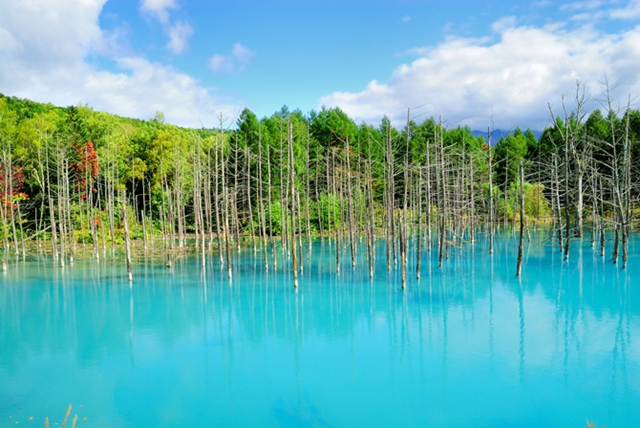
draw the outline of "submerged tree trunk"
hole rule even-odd
[[[123,189],[121,194],[123,215],[124,228],[125,240],[126,260],[128,277],[129,282],[132,282],[132,271],[130,237],[129,226],[125,190]]]
[[[262,148],[261,129],[259,125],[259,142],[258,140],[259,147],[258,170],[258,195],[260,210],[260,214],[262,229],[261,229],[263,241],[263,250],[264,262],[265,270],[268,271],[269,265],[268,261],[267,238],[265,210],[263,196],[262,168]]]
[[[494,242],[494,209],[493,186],[492,156],[491,139],[491,133],[488,127],[488,146],[487,150],[488,154],[489,176],[488,175],[489,191],[489,214],[488,219],[489,227],[489,254],[493,254]]]
[[[524,228],[525,230],[525,211],[524,188],[524,170],[523,161],[520,161],[519,168],[519,173],[520,181],[519,179],[520,195],[520,230],[517,263],[516,276],[520,276],[523,258]]]
[[[295,173],[293,150],[293,134],[291,121],[289,122],[288,137],[288,145],[289,153],[291,193],[290,195],[291,199],[291,237],[292,257],[294,284],[294,288],[298,289],[298,273],[297,264],[296,241],[296,233],[295,216],[296,210],[295,206],[296,198]]]
[[[269,236],[271,251],[273,259],[273,267],[275,271],[277,264],[277,258],[273,236],[273,225],[272,202],[272,196],[271,173],[270,150],[267,146],[267,174],[268,182],[267,186],[268,194],[268,203],[269,225]]]
[[[565,201],[565,241],[564,260],[568,261],[569,257],[570,243],[570,217],[569,206],[570,202],[569,181],[569,160],[568,135],[565,130],[565,151],[564,168],[565,172],[564,183],[565,193],[564,197]]]

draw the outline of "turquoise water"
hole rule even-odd
[[[495,255],[489,256],[484,241],[474,248],[453,249],[443,268],[437,268],[436,253],[422,257],[422,280],[415,281],[413,254],[410,259],[407,291],[400,289],[400,267],[387,272],[384,242],[378,242],[378,264],[373,282],[369,278],[362,246],[355,271],[351,266],[348,250],[344,250],[340,276],[335,275],[335,246],[315,242],[309,263],[306,253],[298,293],[280,258],[277,271],[263,272],[262,254],[248,249],[234,255],[234,279],[230,283],[215,254],[208,258],[204,274],[197,256],[184,256],[168,270],[161,261],[140,259],[134,266],[134,285],[130,288],[123,263],[114,260],[82,261],[65,268],[53,267],[49,257],[35,257],[10,265],[8,273],[0,276],[0,426],[43,426],[45,417],[60,424],[70,402],[80,427],[262,426],[365,427],[379,426],[486,427],[585,427],[588,420],[610,428],[639,426],[640,410],[640,242],[632,241],[629,267],[626,272],[594,255],[587,242],[574,241],[569,263],[541,236],[527,245],[522,279],[514,278],[516,241],[509,236],[498,240]]]

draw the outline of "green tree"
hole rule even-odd
[[[496,176],[499,185],[508,184],[517,179],[518,168],[520,161],[524,159],[527,154],[527,140],[524,134],[520,128],[516,128],[514,132],[509,134],[505,137],[501,137],[494,149],[495,153],[494,157]]]

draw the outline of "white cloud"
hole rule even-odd
[[[508,16],[500,19],[493,23],[491,28],[494,32],[499,33],[511,28],[515,27],[518,19],[514,16]]]
[[[208,68],[215,72],[225,71],[226,72],[232,72],[234,68],[233,63],[231,59],[221,55],[215,55],[212,56],[209,60],[208,64]]]
[[[236,73],[245,69],[255,55],[255,53],[240,43],[235,43],[230,54],[228,55],[222,55],[216,54],[211,57],[208,62],[208,68],[214,72],[230,74]]]
[[[186,22],[178,21],[168,29],[170,40],[167,46],[174,54],[179,54],[185,51],[187,45],[187,41],[190,36],[193,35],[193,28]]]
[[[83,91],[88,97],[95,100],[92,105],[100,110],[117,111],[120,115],[147,119],[153,117],[156,111],[162,111],[168,122],[194,127],[201,127],[201,118],[205,126],[213,126],[215,122],[214,114],[210,108],[229,117],[235,116],[240,109],[239,105],[222,105],[192,77],[177,71],[170,67],[153,63],[141,58],[118,58],[117,63],[123,73],[109,73],[105,72],[93,73],[84,80]]]
[[[142,59],[132,54],[124,55],[112,46],[111,34],[104,34],[97,21],[106,0],[32,0],[27,2],[19,0],[0,0],[0,55],[0,91],[6,94],[59,105],[73,105],[79,102],[86,103],[97,109],[120,115],[148,119],[159,110],[164,112],[167,122],[185,126],[201,127],[199,115],[207,126],[215,123],[210,108],[231,117],[241,106],[232,100],[228,102],[214,95],[211,90],[202,87],[196,79],[170,67]],[[88,58],[97,55],[115,61],[121,71],[115,73],[102,70],[90,64]]]
[[[580,80],[592,94],[599,96],[601,89],[601,82],[605,76],[613,76],[620,84],[617,89],[622,93],[640,94],[640,71],[637,66],[640,61],[640,27],[618,35],[607,35],[594,31],[590,25],[568,31],[561,23],[543,27],[515,26],[513,19],[501,20],[493,27],[498,33],[499,39],[493,43],[469,38],[452,38],[430,49],[414,48],[411,52],[424,54],[411,63],[398,66],[386,82],[371,81],[362,92],[336,92],[320,99],[322,105],[339,107],[356,120],[377,123],[385,113],[397,124],[402,124],[403,106],[429,105],[418,112],[436,116],[440,114],[451,123],[459,120],[473,128],[483,129],[491,125],[491,114],[497,128],[510,128],[516,125],[541,129],[549,121],[547,103],[559,104],[562,95],[573,95],[576,80]]]
[[[142,0],[140,8],[142,12],[156,18],[162,24],[164,31],[169,36],[169,41],[166,46],[173,54],[180,54],[186,51],[188,44],[188,39],[193,35],[194,31],[188,22],[184,21],[177,21],[172,25],[168,9],[179,9],[179,5],[176,0]]]
[[[169,23],[169,14],[168,9],[178,9],[179,7],[175,0],[142,0],[141,5],[141,10],[145,13],[151,15],[157,19],[163,24],[168,25]]]
[[[581,11],[586,9],[590,10],[600,8],[603,4],[602,0],[589,0],[587,1],[582,1],[574,2],[566,4],[560,6],[560,10],[577,10]]]
[[[255,54],[249,49],[239,43],[234,43],[232,51],[232,55],[242,64],[248,64],[250,60]]]
[[[632,0],[623,8],[615,9],[611,11],[610,15],[612,18],[623,19],[634,19],[640,17],[640,0]]]
[[[0,28],[0,52],[5,53],[14,53],[22,47],[20,43],[13,37],[13,35],[3,28]]]
[[[406,55],[413,56],[424,56],[428,54],[432,49],[433,48],[427,47],[413,47],[401,53],[396,55],[397,56],[402,56]]]
[[[402,22],[404,23],[408,23],[411,19],[411,16],[407,15],[406,15],[402,18]]]

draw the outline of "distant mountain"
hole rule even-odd
[[[491,142],[493,146],[498,142],[501,137],[506,137],[512,130],[508,131],[504,131],[499,129],[494,129],[491,134]],[[475,130],[471,132],[477,137],[482,136],[486,141],[487,137],[487,133],[486,130],[484,131]],[[542,131],[538,131],[532,130],[537,139],[539,140],[542,134]]]

